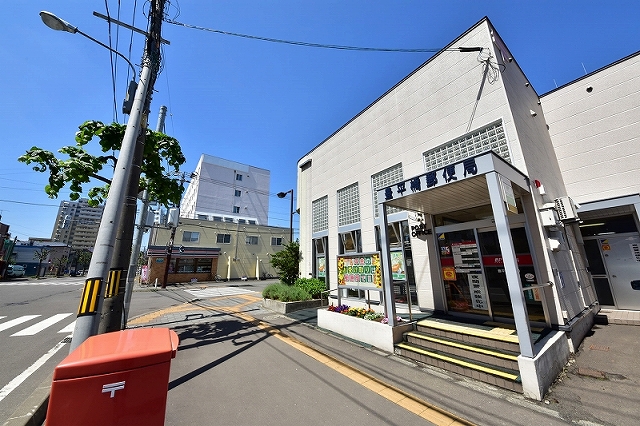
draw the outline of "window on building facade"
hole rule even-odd
[[[403,173],[402,164],[400,163],[376,174],[372,175],[371,180],[372,178],[373,201],[374,217],[378,217],[378,202],[377,191],[381,189],[404,180]],[[396,207],[387,207],[387,214],[395,213],[403,210]]]
[[[241,191],[239,190],[235,190],[235,195],[236,197],[240,197],[241,195]]]
[[[252,225],[256,225],[256,221],[254,220],[249,220],[248,223]]]
[[[240,213],[240,207],[238,206],[233,206],[233,213]]]
[[[446,143],[428,151],[423,154],[425,169],[427,172],[439,169],[447,165],[457,163],[467,158],[479,155],[486,152],[492,151],[509,163],[511,162],[508,144],[501,120],[462,136],[462,137]]]
[[[360,221],[360,211],[359,196],[358,182],[348,186],[337,191],[338,207],[338,226],[342,226],[361,222]]]
[[[246,224],[246,220],[244,219],[238,219],[238,223],[241,224]]]
[[[213,216],[213,221],[218,222],[222,222],[223,220],[223,218],[219,216]]]
[[[195,242],[199,241],[199,232],[183,231],[182,241],[185,242]]]
[[[230,234],[217,234],[216,242],[219,244],[230,244],[231,236]]]
[[[246,236],[246,244],[251,245],[258,245],[259,236]]]
[[[236,180],[238,181],[242,181],[243,176],[241,175],[243,174],[236,174]]]
[[[340,254],[355,253],[362,252],[361,233],[359,229],[338,234],[340,237]]]
[[[174,266],[173,273],[210,273],[211,269],[212,259],[210,258],[177,258]]]
[[[208,220],[208,216],[207,215],[199,214],[197,215],[197,219],[202,220]]]
[[[312,202],[312,232],[318,232],[328,230],[328,195],[321,198]]]
[[[271,237],[271,245],[274,246],[281,246],[283,243],[283,238],[279,237]]]
[[[234,222],[234,218],[226,217],[224,218],[224,222],[231,223],[233,223]]]

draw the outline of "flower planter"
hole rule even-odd
[[[284,314],[296,311],[296,310],[319,307],[323,304],[321,299],[316,299],[304,301],[288,302],[283,302],[278,300],[268,299],[263,299],[263,307],[276,312]]]
[[[318,326],[322,328],[352,339],[359,341],[389,352],[394,352],[394,344],[403,341],[403,333],[413,330],[413,323],[404,323],[393,327],[388,324],[363,319],[339,313],[329,311],[323,308],[317,311]]]

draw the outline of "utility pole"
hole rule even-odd
[[[149,201],[147,190],[144,190],[142,196],[142,204],[135,231],[136,233],[134,240],[134,244],[131,252],[128,271],[126,279],[126,283],[124,301],[124,311],[122,324],[122,328],[125,329],[127,324],[133,288],[138,266],[138,258],[144,233],[148,213]],[[166,106],[161,105],[156,128],[156,132],[164,132],[164,124],[167,110]]]
[[[70,353],[89,337],[97,333],[101,316],[104,298],[104,279],[108,277],[115,244],[122,217],[122,209],[127,197],[130,186],[133,182],[138,185],[139,180],[131,179],[138,136],[140,132],[144,114],[150,101],[156,76],[160,66],[160,33],[165,0],[154,0],[151,4],[149,31],[142,61],[143,65],[126,129],[97,236],[95,247],[81,299],[74,331],[70,347]]]
[[[177,228],[179,224],[179,216],[180,218],[179,209],[173,212],[177,215],[172,218],[169,214],[167,222],[169,223],[171,222],[171,232],[169,241],[167,247],[167,254],[165,267],[164,276],[161,288],[166,288],[171,258],[172,256],[174,241]],[[186,180],[186,176],[184,171],[181,176],[180,183],[180,187],[182,188]],[[171,219],[175,219],[175,223],[172,223],[174,221]]]

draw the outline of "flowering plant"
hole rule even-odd
[[[366,320],[376,321],[380,321],[384,316],[384,314],[378,313],[371,309],[367,309],[362,307],[350,307],[344,304],[338,306],[330,305],[328,308],[329,311],[334,312],[365,319]]]
[[[386,317],[384,317],[380,322],[384,324],[388,324],[388,318]],[[399,316],[397,316],[396,319],[397,322],[399,323],[405,321]]]

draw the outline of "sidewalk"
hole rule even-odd
[[[325,424],[338,418],[340,423],[383,424],[404,424],[552,425],[569,424],[596,425],[640,425],[640,369],[637,364],[637,356],[640,352],[640,326],[611,324],[621,312],[604,312],[559,379],[542,402],[527,400],[523,396],[436,368],[420,364],[357,342],[345,339],[317,327],[316,309],[306,309],[283,315],[264,309],[259,293],[236,287],[237,293],[227,296],[202,299],[191,297],[190,302],[136,318],[129,321],[129,327],[171,327],[182,339],[177,356],[172,362],[166,417],[166,425],[196,424]],[[206,287],[205,282],[194,286],[184,286],[168,289],[174,291]],[[640,324],[632,318],[636,313],[622,315],[627,323]]]

